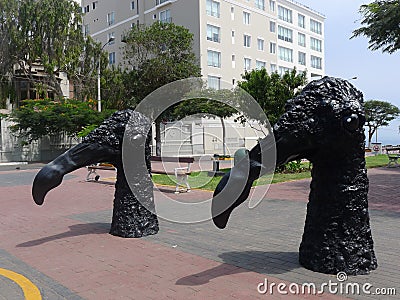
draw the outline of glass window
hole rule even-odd
[[[250,47],[251,45],[251,36],[245,34],[244,37],[244,47]]]
[[[316,39],[312,37],[310,39],[310,45],[311,49],[319,52],[322,52],[322,41],[318,39]]]
[[[291,23],[293,23],[292,20],[292,10],[286,8],[279,5],[278,6],[278,18],[284,21]]]
[[[306,45],[306,38],[304,34],[300,33],[298,33],[298,45],[305,47]]]
[[[293,50],[285,47],[280,46],[279,45],[278,50],[279,59],[288,62],[293,62]]]
[[[259,38],[257,40],[257,47],[259,51],[264,51],[264,40]]]
[[[271,54],[275,54],[276,52],[276,43],[272,42],[270,42],[270,52]]]
[[[217,51],[208,50],[207,52],[208,56],[208,66],[216,67],[220,68],[221,66],[221,53]]]
[[[206,3],[206,7],[207,15],[219,18],[220,16],[220,3],[216,1],[211,0],[207,0]]]
[[[287,42],[293,43],[293,32],[292,30],[282,26],[278,25],[278,39],[283,40]]]
[[[113,25],[115,21],[115,13],[113,12],[111,12],[107,14],[107,22],[109,26]]]
[[[275,12],[275,1],[273,0],[271,0],[269,1],[270,9],[272,12]]]
[[[266,62],[262,61],[256,60],[256,69],[259,69],[257,70],[264,68],[265,70],[266,66]]]
[[[298,52],[298,63],[301,65],[306,65],[306,53],[300,52]]]
[[[170,11],[168,8],[167,10],[161,11],[159,17],[160,22],[165,23],[171,23],[172,21],[170,13]]]
[[[248,71],[249,70],[251,69],[251,59],[249,58],[244,58],[244,70]]]
[[[270,69],[271,73],[273,73],[277,71],[277,67],[276,64],[270,64]]]
[[[311,55],[311,67],[318,69],[322,69],[322,58]]]
[[[134,10],[135,8],[135,1],[131,1],[131,5],[130,6],[131,10]]]
[[[208,75],[208,81],[207,79],[208,85],[208,87],[211,89],[219,90],[220,88],[220,84],[221,78],[216,76],[212,76]]]
[[[109,52],[109,65],[111,65],[115,64],[116,61],[116,57],[115,52],[111,52],[110,54]]]
[[[220,43],[220,27],[215,26],[207,24],[207,40]]]
[[[276,28],[275,30],[276,24],[276,23],[272,21],[270,21],[270,32],[275,32]]]
[[[251,24],[250,23],[250,13],[246,12],[243,12],[243,23],[247,25]]]
[[[255,4],[256,8],[263,10],[265,10],[265,0],[255,0]]]
[[[305,16],[300,14],[298,14],[298,26],[302,28],[305,28]]]
[[[156,0],[156,5],[159,5],[163,3],[169,1],[167,0]]]
[[[313,32],[318,34],[322,34],[322,23],[319,22],[312,19],[310,19],[310,30]]]
[[[279,66],[279,72],[278,72],[281,76],[288,72],[291,72],[292,70],[291,68]]]

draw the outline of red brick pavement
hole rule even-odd
[[[30,186],[0,187],[0,200],[2,208],[0,212],[0,247],[24,262],[70,289],[85,299],[263,299],[268,296],[257,294],[257,284],[263,281],[265,276],[261,274],[187,253],[143,239],[122,239],[108,234],[108,229],[90,224],[82,224],[67,217],[74,214],[112,209],[113,186],[83,182],[86,172],[82,169],[73,173],[79,177],[64,181],[62,185],[49,193],[43,206],[39,207],[34,204],[30,194]],[[325,294],[322,299],[335,299],[340,298]],[[278,283],[283,281],[269,276],[268,280]],[[287,299],[298,299],[299,295],[283,297]],[[276,294],[271,297],[278,299],[282,297]],[[317,296],[303,296],[311,299]]]

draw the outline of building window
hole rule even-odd
[[[170,13],[170,11],[168,8],[167,10],[161,11],[159,15],[159,18],[160,22],[165,23],[171,23],[172,21]]]
[[[235,42],[235,32],[233,29],[231,32],[232,44],[236,43]]]
[[[159,5],[165,2],[170,1],[168,0],[156,0],[156,5]]]
[[[232,68],[235,68],[236,64],[235,66],[235,54],[232,54]]]
[[[243,12],[243,23],[247,25],[251,24],[250,23],[250,13],[246,12]]]
[[[322,69],[322,58],[311,55],[311,67],[318,69]]]
[[[300,14],[298,14],[298,26],[302,28],[305,28],[305,16]]]
[[[259,70],[263,68],[265,69],[266,67],[266,62],[262,61],[256,60],[256,69]]]
[[[290,68],[280,66],[279,69],[279,73],[281,76],[288,72],[290,72],[293,70]]]
[[[244,58],[244,70],[249,71],[251,68],[251,59],[249,58]]]
[[[232,5],[231,10],[231,19],[233,22],[234,18],[234,8]]]
[[[207,52],[208,62],[208,66],[216,67],[220,68],[221,66],[221,53],[217,51],[208,50]]]
[[[220,3],[216,1],[211,0],[207,0],[206,3],[206,7],[207,15],[219,18],[220,16]]]
[[[109,52],[109,65],[114,65],[116,61],[116,57],[115,52],[111,52],[110,54]]]
[[[249,35],[244,34],[244,47],[249,47],[247,48],[251,47],[251,36]]]
[[[304,34],[300,33],[298,33],[298,45],[305,47],[306,45],[306,38]]]
[[[280,46],[279,45],[278,50],[279,59],[288,62],[293,62],[293,50],[285,47]]]
[[[90,35],[90,29],[89,24],[85,24],[84,27],[84,35],[86,36]]]
[[[90,10],[90,5],[87,5],[84,10],[85,13],[88,13]]]
[[[275,54],[276,52],[276,43],[272,42],[270,42],[270,52],[271,54]]]
[[[270,21],[270,32],[271,32],[275,33],[276,29],[276,23],[272,21]]]
[[[260,51],[264,51],[264,40],[259,38],[257,40],[257,49]]]
[[[306,53],[300,52],[298,52],[298,62],[300,65],[304,65],[305,67],[306,63]]]
[[[114,34],[114,32],[110,32],[112,33],[108,33],[108,40],[110,40],[110,39],[115,37]],[[108,43],[110,45],[115,44],[115,39],[111,41]]]
[[[215,26],[207,24],[207,40],[220,43],[220,27]]]
[[[212,76],[208,75],[208,81],[207,79],[208,84],[208,88],[218,90],[220,89],[220,84],[221,78],[216,76]]]
[[[312,36],[310,39],[310,48],[313,50],[320,52],[322,52],[322,41],[314,38]]]
[[[97,4],[98,6],[98,1],[94,1],[92,4],[93,11],[95,8],[96,10]]]
[[[109,26],[113,25],[115,21],[115,13],[113,12],[109,13],[107,15],[107,22]]]
[[[291,23],[293,23],[292,16],[292,10],[286,8],[279,5],[278,6],[278,18],[284,21]]]
[[[293,32],[292,30],[282,26],[278,25],[278,39],[283,40],[287,42],[293,43]]]
[[[135,1],[131,1],[130,9],[133,10],[135,9]]]
[[[255,0],[255,4],[256,8],[263,10],[265,10],[265,0]]]
[[[322,34],[322,24],[319,22],[312,19],[310,19],[310,30],[315,33],[320,34]]]
[[[274,0],[270,0],[269,2],[270,10],[273,12],[275,12],[275,1]]]
[[[277,67],[276,64],[270,64],[270,69],[271,73],[273,73],[277,71]]]

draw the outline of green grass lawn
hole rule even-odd
[[[297,173],[276,173],[274,174],[271,182],[271,175],[260,177],[253,185],[263,185],[271,183],[278,183],[283,182],[309,178],[311,177],[311,172],[308,168],[309,164],[307,163],[303,163],[303,167],[307,170]],[[192,189],[214,190],[222,177],[208,177],[206,172],[192,172],[188,179],[190,185]],[[366,162],[367,168],[371,168],[385,166],[388,164],[388,159],[387,155],[379,155],[373,156],[366,157]],[[161,174],[153,174],[153,179],[154,183],[163,185],[174,186],[176,185],[174,176],[170,176]],[[224,169],[221,171],[227,172],[230,170],[228,169]]]

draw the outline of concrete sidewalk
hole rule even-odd
[[[0,171],[0,236],[0,299],[23,299],[22,284],[1,274],[1,269],[11,270],[26,277],[40,290],[43,299],[224,299],[306,298],[337,299],[341,297],[359,299],[397,299],[389,296],[340,294],[306,295],[281,295],[275,287],[272,295],[258,293],[257,286],[266,279],[271,283],[310,283],[321,284],[330,280],[337,282],[335,276],[320,274],[302,268],[298,263],[298,249],[304,225],[309,179],[272,185],[262,203],[251,211],[243,205],[234,212],[226,229],[220,231],[210,221],[194,224],[179,224],[160,220],[160,231],[157,235],[139,239],[122,239],[108,234],[111,218],[114,189],[113,185],[85,182],[86,170],[80,169],[69,175],[62,185],[49,193],[43,206],[35,206],[30,194],[31,183],[37,169]],[[400,168],[394,169],[380,168],[369,170],[371,221],[379,268],[366,276],[350,277],[347,282],[370,283],[374,288],[395,288],[400,292],[399,248],[400,192]],[[210,199],[213,193],[195,190],[190,193],[173,194],[168,187],[155,191],[155,197],[167,196],[178,201],[191,202]]]

